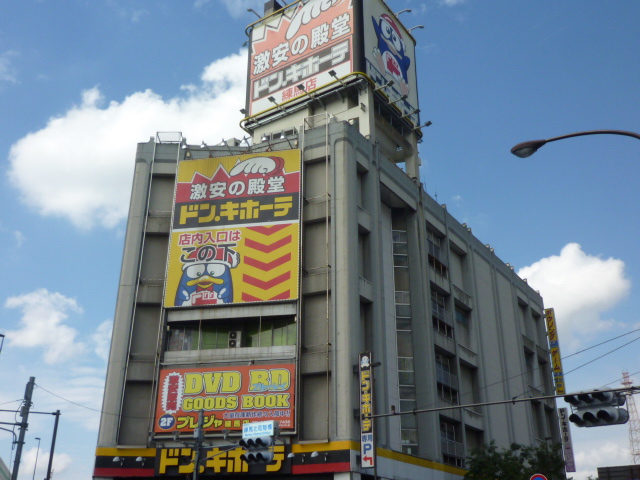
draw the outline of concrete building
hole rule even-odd
[[[382,28],[413,61],[413,38],[383,2],[321,2],[313,0],[282,7],[276,2],[267,2],[264,19],[251,26],[250,82],[244,126],[253,142],[230,140],[213,147],[189,144],[181,134],[160,133],[138,148],[94,474],[94,478],[181,478],[193,474],[196,457],[194,431],[202,414],[204,434],[200,478],[231,475],[309,476],[315,478],[461,478],[468,450],[494,439],[498,446],[560,441],[554,402],[548,400],[496,406],[454,408],[430,413],[402,414],[432,407],[449,407],[553,393],[542,298],[486,245],[425,192],[419,178],[418,144],[422,139],[414,72],[408,82],[379,69],[372,36]],[[336,42],[327,44],[299,84],[282,85],[291,73],[270,72],[259,60],[276,56],[276,46],[265,56],[259,45],[283,45],[269,38],[274,25],[292,25],[302,9],[325,5],[307,27],[330,25]],[[238,457],[244,450],[234,447],[246,421],[276,419],[282,428],[272,465],[248,465]],[[371,357],[372,396],[362,395],[361,353]],[[376,456],[369,458],[361,446],[372,441]],[[363,436],[364,425],[374,425],[373,437]],[[371,420],[370,413],[396,413]],[[347,50],[352,63],[343,69]]]
[[[9,480],[11,476],[11,473],[6,465],[2,459],[0,457],[0,479],[3,480]]]

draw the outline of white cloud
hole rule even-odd
[[[183,88],[184,95],[165,100],[150,90],[134,93],[120,102],[112,101],[103,106],[104,98],[97,86],[83,92],[81,103],[59,117],[51,118],[43,129],[29,134],[12,145],[9,155],[9,180],[18,190],[23,201],[42,215],[66,218],[78,227],[88,229],[98,225],[108,228],[116,227],[127,215],[129,195],[128,187],[131,183],[134,165],[136,144],[145,141],[159,131],[181,131],[193,144],[204,140],[213,145],[230,136],[242,137],[244,133],[237,124],[243,118],[239,111],[245,104],[246,50],[215,61],[205,69],[199,85],[190,85]]]
[[[110,320],[106,320],[100,324],[91,338],[94,344],[94,351],[98,357],[105,361],[108,360],[111,338],[113,322]]]
[[[581,246],[576,243],[569,243],[561,250],[560,254],[541,259],[537,262],[518,271],[519,276],[527,279],[531,287],[540,291],[545,301],[545,307],[554,307],[558,323],[559,338],[572,349],[577,348],[582,342],[591,338],[602,332],[613,328],[617,323],[613,320],[603,318],[603,314],[614,306],[629,293],[631,283],[624,270],[626,266],[622,260],[589,255],[582,251]]]
[[[6,332],[6,336],[14,346],[31,348],[40,347],[44,348],[43,358],[46,364],[58,363],[69,359],[85,350],[84,344],[76,340],[78,331],[65,324],[70,313],[79,313],[83,311],[74,299],[68,298],[59,293],[51,292],[45,289],[39,289],[30,293],[8,298],[5,303],[5,308],[16,308],[22,310],[22,317],[20,321],[21,329]]]
[[[578,471],[572,475],[577,479],[587,479],[589,475],[596,479],[598,467],[618,465],[629,465],[631,462],[628,446],[628,438],[626,434],[620,442],[606,441],[598,441],[590,442],[586,447],[575,453],[575,458],[576,466]]]
[[[8,51],[0,54],[0,82],[17,83],[17,76],[14,66],[13,68],[11,58],[17,56],[17,52],[13,51]]]

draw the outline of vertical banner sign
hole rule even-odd
[[[203,306],[298,299],[299,285],[300,177],[300,150],[281,151],[181,161],[178,166],[172,229],[171,234],[164,303],[165,308]]]
[[[333,70],[339,78],[353,72],[353,49],[354,17],[352,0],[309,0],[296,2],[279,13],[268,17],[263,21],[253,26],[251,33],[251,40],[248,82],[249,88],[248,111],[251,116],[282,103],[321,87],[336,80],[327,72]]]
[[[360,402],[361,436],[361,464],[362,468],[372,468],[375,464],[374,422],[372,417],[373,411],[373,385],[371,361],[371,352],[364,352],[359,355]]]
[[[294,402],[295,384],[295,366],[291,364],[279,364],[277,365],[233,366],[233,367],[166,369],[160,371],[154,431],[158,433],[178,431],[183,432],[193,431],[197,426],[199,411],[204,410],[204,431],[220,431],[225,430],[242,431],[245,422],[277,421],[281,430],[295,430],[295,406]]]
[[[574,460],[573,448],[570,429],[570,423],[568,419],[568,413],[567,408],[559,408],[558,410],[560,425],[560,430],[562,441],[566,472],[576,472],[575,459]]]
[[[364,45],[365,51],[366,72],[375,83],[378,88],[393,80],[393,85],[382,90],[388,95],[390,101],[401,111],[402,115],[408,117],[415,125],[419,125],[417,84],[415,54],[415,42],[409,32],[381,0],[363,0]]]
[[[560,350],[556,325],[554,310],[552,307],[544,310],[547,329],[547,334],[549,343],[553,374],[554,378],[555,390],[557,395],[562,395],[566,394],[563,372]]]

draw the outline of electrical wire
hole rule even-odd
[[[636,329],[620,335],[604,341],[602,342],[574,353],[567,355],[563,357],[565,359],[579,354],[589,350],[595,348],[604,344],[631,334],[640,331],[640,327]]]
[[[620,383],[624,378],[625,377],[621,377],[617,379],[602,386],[607,386],[611,385],[615,383]],[[628,375],[630,376],[628,377],[632,377],[638,374],[640,374],[640,371],[638,371]]]
[[[79,407],[82,408],[99,413],[107,415],[118,416],[123,418],[140,419],[148,419],[148,417],[133,416],[125,415],[120,415],[113,413],[107,412],[100,409],[97,409],[84,405],[78,403],[63,397],[55,393],[50,391],[43,387],[37,384],[33,384],[38,388],[41,389],[50,394],[64,401]]]
[[[123,418],[142,419],[148,419],[148,417],[144,417],[124,415],[120,415],[89,407],[70,400],[50,391],[36,383],[35,386],[56,397],[75,406],[99,413],[114,416],[119,416]],[[594,359],[584,363],[569,371],[564,373],[565,376],[610,354],[630,344],[640,340],[640,336]],[[587,351],[633,333],[640,331],[640,328],[628,332],[617,336],[581,350],[573,353],[564,357],[565,359]],[[526,371],[481,387],[480,390],[485,390],[491,387],[508,382],[510,380],[532,373],[542,367],[538,367],[531,370]],[[530,392],[530,389],[512,398],[515,399]],[[458,392],[458,397],[471,394],[473,391],[462,393]],[[5,403],[11,403],[23,400],[21,399]],[[640,371],[630,375],[631,376],[640,373]],[[605,384],[609,385],[619,380]]]

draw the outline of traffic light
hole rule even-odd
[[[260,464],[268,464],[274,459],[274,453],[271,447],[275,446],[275,437],[271,436],[260,436],[262,437],[257,437],[240,440],[239,445],[247,451],[239,457],[249,465]]]
[[[573,395],[565,395],[564,400],[572,405],[572,413],[569,417],[570,421],[580,427],[591,427],[622,424],[626,423],[629,418],[628,411],[622,407],[626,401],[626,397],[622,394],[618,392],[605,392],[595,391],[588,393],[581,393]]]

